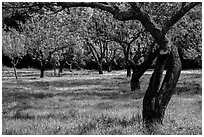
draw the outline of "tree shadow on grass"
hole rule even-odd
[[[35,82],[25,82],[16,83],[16,87],[10,87],[11,83],[6,83],[7,85],[3,87],[2,94],[3,98],[3,102],[6,101],[18,100],[25,99],[30,99],[34,98],[35,99],[39,99],[50,98],[54,96],[61,96],[65,97],[70,96],[75,98],[73,99],[88,99],[96,97],[96,98],[107,99],[123,99],[127,98],[138,99],[142,98],[144,96],[144,92],[140,91],[131,92],[128,88],[128,86],[125,93],[122,93],[121,89],[117,86],[117,83],[108,83],[103,82],[103,84],[99,79],[97,80],[80,80],[74,81],[74,82],[70,80],[68,81],[60,81],[44,82],[35,81]],[[82,88],[71,89],[63,90],[64,91],[51,90],[50,87],[54,87],[55,89],[55,85],[57,87],[65,87],[70,88],[75,87],[79,87],[81,86]],[[84,85],[86,87],[91,86],[91,88],[89,88],[83,89]],[[32,91],[37,90],[34,92]],[[29,88],[27,89],[24,88]]]
[[[177,95],[191,95],[189,96],[196,95],[201,95],[202,93],[202,86],[200,84],[194,82],[190,83],[186,84],[187,83],[183,84],[180,84],[180,85],[176,87],[175,92]]]
[[[16,101],[22,100],[25,99],[34,99],[32,98],[38,99],[42,99],[50,97],[52,97],[55,95],[52,93],[47,93],[42,91],[40,92],[35,92],[24,90],[19,90],[19,88],[13,88],[11,92],[11,90],[7,88],[3,88],[2,91],[2,102],[5,103]]]

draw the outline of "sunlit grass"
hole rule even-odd
[[[113,135],[122,135],[135,134],[139,135],[148,134],[202,134],[202,124],[201,117],[202,113],[201,104],[202,104],[201,93],[202,86],[201,81],[201,74],[182,74],[179,81],[175,94],[169,104],[166,112],[163,126],[155,125],[151,131],[151,132],[145,128],[142,122],[141,112],[142,110],[142,99],[146,90],[151,75],[145,74],[141,79],[141,91],[130,92],[128,78],[125,78],[125,73],[118,71],[120,72],[105,73],[105,75],[99,75],[94,72],[79,71],[81,72],[74,72],[75,75],[66,74],[59,78],[52,77],[51,73],[43,79],[32,79],[24,77],[17,81],[14,79],[7,79],[2,81],[2,97],[3,101],[2,108],[2,134],[30,134],[34,135],[39,134],[45,135],[47,134],[51,135],[60,134],[65,135],[72,134]],[[36,73],[35,71],[33,72],[27,72],[29,76],[32,75],[28,73]]]

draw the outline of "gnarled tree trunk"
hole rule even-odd
[[[156,62],[156,67],[154,71],[150,80],[149,86],[146,92],[145,96],[143,100],[143,119],[145,123],[153,123],[155,122],[162,123],[164,116],[166,108],[174,92],[174,89],[179,78],[181,70],[181,63],[177,47],[174,45],[171,46],[171,51],[169,54],[163,55],[159,55]],[[163,71],[164,69],[165,62],[166,62],[167,68],[166,74],[161,85]]]
[[[157,50],[153,52],[154,51],[150,51],[150,52],[146,60],[137,70],[133,70],[133,72],[130,84],[131,90],[131,91],[135,91],[139,85],[139,80],[140,78],[149,67],[158,55],[159,53],[159,49],[157,49]],[[150,47],[154,47],[155,43],[154,41],[150,46]],[[134,69],[136,69],[135,67]]]

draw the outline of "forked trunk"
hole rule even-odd
[[[139,80],[140,78],[149,67],[158,55],[159,54],[159,50],[157,49],[156,51],[152,52],[149,53],[149,55],[146,60],[140,67],[141,68],[139,68],[135,71],[133,71],[133,72],[130,85],[131,87],[131,91],[135,91],[137,89]],[[154,47],[155,42],[154,42],[149,46]]]
[[[173,46],[172,44],[171,51],[168,55],[159,55],[156,62],[156,67],[154,71],[150,80],[149,86],[146,92],[145,96],[143,100],[143,119],[145,123],[152,123],[157,122],[161,124],[163,120],[166,108],[171,98],[174,93],[174,89],[179,78],[181,70],[181,63],[177,48],[174,44]],[[166,74],[161,85],[162,76],[164,68],[165,63],[166,61],[167,69]]]
[[[72,72],[72,63],[70,63],[69,66],[69,71]]]

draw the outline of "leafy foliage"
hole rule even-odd
[[[25,40],[26,40],[24,35],[23,34],[19,32],[14,29],[11,29],[10,27],[9,31],[5,32],[7,31],[2,31],[2,46],[3,54],[7,56],[11,59],[12,64],[15,65],[19,63],[20,59],[22,59],[22,58],[26,53],[25,44]]]
[[[71,45],[81,45],[76,48],[80,48],[84,51],[76,54],[81,54],[89,52],[87,48],[83,47],[84,38],[88,38],[94,43],[98,43],[106,40],[115,41],[114,37],[123,42],[130,42],[137,33],[141,31],[146,31],[140,35],[140,37],[131,44],[131,53],[134,57],[140,51],[145,55],[145,51],[153,49],[149,45],[153,42],[153,38],[145,28],[142,22],[138,21],[133,18],[128,18],[128,16],[132,16],[132,14],[127,15],[124,21],[118,21],[123,19],[119,19],[116,14],[102,8],[97,8],[97,4],[111,7],[122,16],[126,13],[132,13],[131,8],[132,10],[135,4],[143,12],[148,14],[151,20],[150,20],[156,27],[160,29],[165,26],[165,23],[183,7],[187,6],[191,3],[167,2],[161,2],[157,3],[153,2],[127,3],[128,2],[100,3],[59,3],[51,2],[53,3],[23,2],[18,3],[12,2],[5,2],[3,5],[3,24],[8,24],[4,21],[12,19],[18,25],[22,22],[21,27],[27,20],[27,24],[33,20],[36,24],[39,19],[42,25],[44,21],[48,21],[45,28],[43,25],[38,26],[38,31],[34,26],[31,30],[35,30],[37,32],[32,32],[32,42],[30,38],[26,39],[31,43],[35,43],[36,44],[29,44],[30,53],[33,53],[33,57],[37,58],[37,56],[42,57],[42,55],[37,55],[40,49],[44,54],[44,59],[49,56],[49,51],[53,51],[58,49],[67,43]],[[176,44],[181,47],[183,53],[182,57],[189,59],[201,59],[201,5],[198,5],[187,13],[183,18],[174,25],[168,33]],[[108,46],[110,52],[116,49],[119,51],[123,49],[117,44],[112,44],[112,41]],[[36,43],[40,43],[41,48],[30,48],[31,47],[36,47],[33,45],[40,45]],[[94,45],[98,53],[100,50],[99,45]],[[116,45],[115,49],[109,47],[112,45]],[[85,59],[86,55],[79,55]],[[83,7],[72,6],[76,4]],[[91,6],[95,5],[97,9]],[[55,19],[49,21],[52,17]],[[90,8],[86,8],[87,5]],[[111,55],[106,54],[105,56]]]

